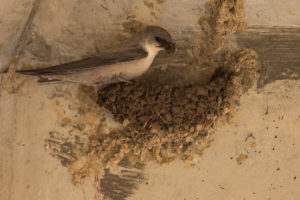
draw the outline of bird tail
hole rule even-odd
[[[44,74],[41,71],[37,70],[19,70],[15,72],[21,74],[25,75],[34,76],[38,76],[39,78],[39,80],[37,82],[41,84],[46,83],[58,83],[62,81],[62,80],[55,78],[48,78],[41,76]]]
[[[39,77],[39,80],[37,82],[41,84],[46,83],[59,83],[63,81],[59,79],[52,79],[41,77]]]
[[[35,76],[40,75],[41,75],[40,71],[35,69],[31,70],[17,70],[16,73],[19,73],[25,75],[37,75]]]

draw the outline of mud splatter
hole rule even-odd
[[[154,3],[150,1],[146,0],[143,1],[143,2],[145,6],[149,8],[150,9],[154,9]]]
[[[248,156],[244,154],[240,154],[236,159],[237,164],[240,165],[244,163],[248,157],[246,157]]]
[[[89,140],[90,135],[95,135],[99,130],[100,126],[102,133],[109,132],[110,129],[105,130],[103,123],[108,123],[113,128],[115,123],[105,119],[109,118],[109,114],[104,110],[100,108],[96,103],[97,97],[95,89],[91,87],[81,86],[75,88],[70,85],[59,85],[48,95],[48,99],[52,101],[52,106],[57,114],[57,124],[61,127],[59,130],[51,131],[47,140],[46,138],[46,150],[50,152],[51,155],[59,159],[63,166],[67,166],[69,168],[69,172],[73,175],[73,182],[78,184],[88,175],[95,171],[91,170],[87,171],[79,170],[83,167],[81,166],[88,167],[84,164],[89,162],[90,145]]]
[[[124,32],[127,33],[133,34],[138,32],[142,30],[146,27],[146,26],[143,22],[136,20],[132,18],[129,18],[127,21],[123,22],[122,27]]]
[[[85,154],[86,150],[86,141],[82,142],[81,140],[82,140],[80,136],[70,133],[67,135],[63,135],[63,134],[56,131],[53,131],[49,132],[49,139],[46,140],[46,149],[50,149],[50,154],[54,157],[58,158],[61,162],[62,165],[67,167],[68,166],[73,162],[78,159],[79,156]]]
[[[1,97],[1,93],[6,92],[9,94],[14,93],[16,93],[21,87],[24,83],[24,80],[18,78],[15,74],[14,69],[10,68],[9,68],[7,72],[0,74],[0,95]]]
[[[165,3],[166,0],[157,0],[155,1],[159,4],[161,4]]]
[[[104,196],[105,200],[107,198],[119,200],[124,200],[129,196],[133,194],[134,190],[136,190],[138,185],[139,184],[144,181],[144,177],[142,173],[138,171],[126,170],[121,170],[120,175],[114,174],[111,173],[109,169],[105,169],[103,178],[100,181],[100,190]]]
[[[198,43],[198,48],[195,49],[194,56],[193,64],[197,64],[210,66],[215,63],[216,58],[218,53],[223,49],[225,41],[230,36],[235,32],[240,31],[247,31],[247,24],[244,17],[244,0],[209,0],[205,5],[206,9],[206,13],[199,19],[199,24],[202,30],[202,34],[199,34]]]

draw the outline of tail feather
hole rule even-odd
[[[25,75],[41,75],[44,73],[40,70],[38,69],[35,69],[31,70],[18,70],[15,72]]]
[[[62,82],[62,80],[54,77],[49,78],[47,77],[43,77],[48,75],[44,72],[48,72],[44,69],[33,69],[31,70],[19,70],[15,72],[18,73],[25,75],[38,76],[39,78],[37,82],[41,84],[48,83],[58,83]]]
[[[63,81],[59,79],[50,79],[42,77],[41,76],[37,82],[41,84],[46,83],[58,83]]]

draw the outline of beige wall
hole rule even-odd
[[[177,161],[167,166],[159,166],[153,163],[146,166],[142,172],[145,178],[127,199],[289,199],[297,199],[300,195],[299,191],[300,183],[299,156],[300,82],[296,80],[272,81],[259,93],[254,89],[243,96],[232,123],[219,128],[213,136],[213,142],[203,155],[194,161],[195,167],[187,167],[185,163]],[[167,28],[186,51],[193,46],[187,41],[200,32],[197,22],[200,13],[204,10],[204,0],[167,0],[161,4],[156,1],[146,1],[154,4],[146,4],[139,0],[116,1],[94,0],[84,1],[80,0],[72,1],[17,0],[7,1],[1,0],[0,5],[0,68],[4,69],[15,55],[20,58],[17,67],[22,66],[21,62],[34,66],[54,64],[71,60],[95,53],[115,42],[124,22],[134,15],[141,22],[161,25]],[[0,199],[16,200],[21,199],[102,199],[99,184],[92,176],[83,187],[77,188],[72,184],[71,177],[66,168],[61,165],[58,159],[51,156],[51,152],[45,144],[50,132],[55,130],[67,134],[66,130],[59,126],[59,116],[75,114],[67,107],[76,103],[72,102],[76,92],[76,86],[59,86],[59,92],[55,85],[39,86],[32,80],[27,79],[16,91],[11,93],[13,86],[19,81],[5,81],[5,87],[0,92]],[[280,0],[246,0],[245,14],[249,26],[275,26],[300,27],[300,2],[295,0],[284,1]],[[236,160],[241,155],[247,155],[240,166]],[[110,169],[114,173],[119,174],[121,169]],[[251,132],[254,137],[246,139]],[[52,95],[63,94],[53,99]],[[96,117],[100,117],[104,113],[97,113]],[[56,100],[61,101],[60,105],[56,105]],[[182,37],[188,37],[183,42]]]

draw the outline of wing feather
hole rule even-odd
[[[116,63],[130,61],[147,57],[148,53],[143,49],[140,47],[135,47],[137,48],[126,49],[115,52],[103,54],[98,56],[88,57],[80,60],[67,63],[40,69],[24,70],[16,71],[16,72],[27,75],[35,75],[39,76],[46,75],[66,75],[83,71],[91,69],[98,67],[114,64]]]

